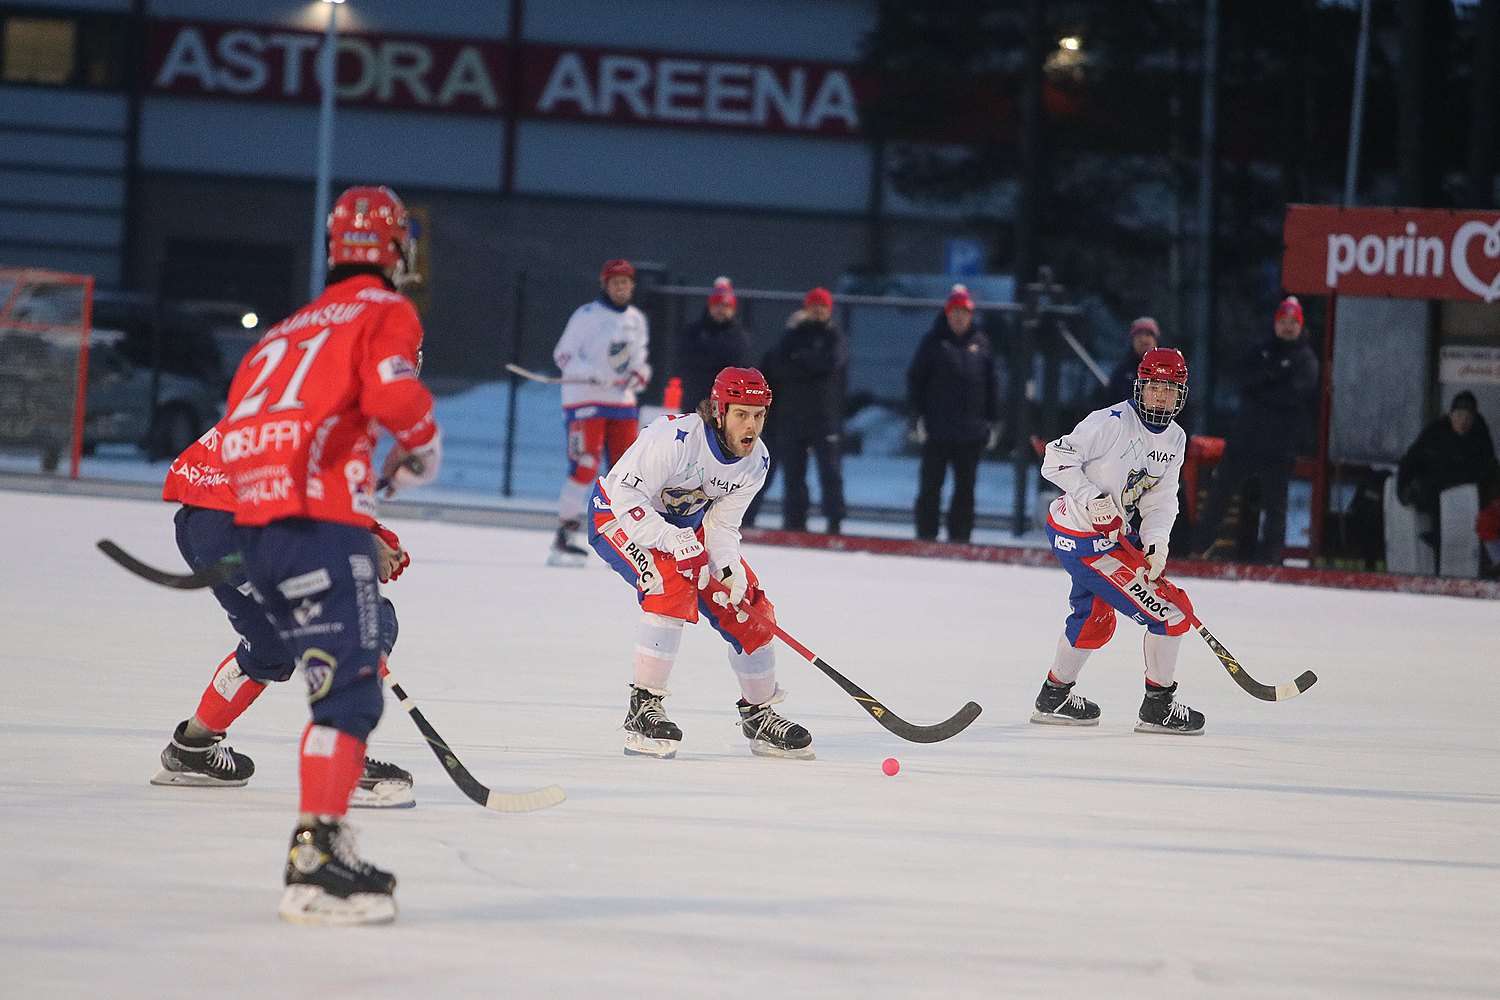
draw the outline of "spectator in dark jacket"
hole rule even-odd
[[[1241,367],[1239,409],[1212,480],[1209,496],[1194,527],[1192,552],[1206,558],[1234,495],[1252,481],[1257,482],[1264,520],[1252,534],[1256,539],[1252,559],[1257,562],[1280,566],[1284,547],[1288,483],[1297,453],[1303,446],[1318,389],[1319,363],[1303,332],[1303,312],[1298,299],[1289,296],[1280,303],[1274,314],[1274,335],[1249,353]],[[1242,520],[1249,525],[1260,520],[1250,503],[1242,498]]]
[[[1101,394],[1096,400],[1097,407],[1112,406],[1124,400],[1132,400],[1140,362],[1146,352],[1160,346],[1161,334],[1157,323],[1152,317],[1144,316],[1134,320],[1128,331],[1129,353],[1111,371],[1108,383],[1101,388]]]
[[[751,335],[737,317],[737,299],[728,277],[719,277],[715,282],[703,313],[682,330],[678,362],[682,386],[685,412],[692,412],[699,402],[707,398],[718,373],[727,367],[750,367],[752,363],[752,348]]]
[[[944,307],[922,339],[907,373],[908,402],[915,419],[912,436],[921,446],[919,488],[914,510],[917,539],[931,540],[937,538],[942,488],[950,465],[953,470],[954,487],[947,518],[948,541],[969,543],[974,521],[975,489],[980,452],[987,444],[992,448],[998,436],[999,406],[994,353],[989,338],[974,325],[974,302],[964,285],[955,285]]]
[[[1403,504],[1430,518],[1431,532],[1423,531],[1424,538],[1434,541],[1440,537],[1439,513],[1441,492],[1458,485],[1472,483],[1478,487],[1480,507],[1486,506],[1500,491],[1500,467],[1487,423],[1477,410],[1477,402],[1473,392],[1461,391],[1453,398],[1449,412],[1428,425],[1408,449],[1399,463],[1397,477],[1397,498]]]
[[[829,534],[839,534],[845,513],[841,447],[849,346],[844,332],[832,321],[833,296],[824,288],[815,288],[805,296],[803,308],[791,316],[783,337],[762,360],[761,369],[773,391],[775,418],[774,434],[767,442],[774,457],[785,473],[783,508],[784,530],[806,531],[810,502],[807,481],[808,453],[814,454],[820,481],[820,501]]]

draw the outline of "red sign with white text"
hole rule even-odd
[[[1500,212],[1430,210],[1397,208],[1346,208],[1317,205],[1289,205],[1284,225],[1283,287],[1291,293],[1317,295],[1335,292],[1344,295],[1495,302],[1500,299]]]
[[[525,69],[518,109],[507,108],[512,48],[504,41],[341,33],[338,40],[337,85],[340,104],[391,109],[494,115],[515,111],[525,117],[690,128],[852,137],[859,132],[858,102],[871,88],[847,65],[741,57],[522,44],[521,57]],[[149,23],[144,85],[156,93],[288,103],[316,103],[320,95],[317,66],[322,33],[274,26],[154,20]]]

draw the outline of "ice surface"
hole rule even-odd
[[[936,722],[973,697],[986,711],[964,735],[932,747],[900,743],[790,650],[779,650],[785,714],[814,731],[816,762],[753,758],[734,724],[735,685],[714,632],[689,627],[666,707],[687,734],[678,760],[625,759],[619,749],[636,609],[627,585],[597,562],[582,571],[544,568],[545,532],[395,520],[415,561],[391,589],[403,627],[392,665],[407,691],[481,781],[512,790],[559,782],[570,796],[559,808],[522,816],[488,813],[459,794],[392,699],[370,751],[415,771],[417,809],[355,814],[364,854],[400,875],[398,923],[356,930],[290,927],[275,919],[284,849],[296,807],[295,741],[305,718],[300,679],[266,693],[231,734],[259,770],[245,789],[172,789],[147,784],[173,724],[190,713],[231,636],[209,594],[172,592],[130,577],[91,547],[104,535],[159,566],[178,568],[167,504],[0,492],[0,996],[11,998],[316,997],[738,998],[1187,997],[1494,997],[1500,994],[1500,776],[1495,605],[1480,601],[1207,581],[1190,584],[1198,613],[1258,679],[1275,684],[1313,667],[1321,683],[1290,703],[1257,703],[1237,688],[1197,637],[1187,638],[1179,670],[1182,699],[1208,715],[1201,739],[1132,734],[1141,683],[1139,630],[1127,623],[1085,669],[1079,689],[1104,707],[1095,731],[1026,723],[1066,609],[1062,571],[758,547],[747,550],[792,634],[912,722]]]

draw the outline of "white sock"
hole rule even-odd
[[[774,648],[770,643],[748,654],[729,648],[729,662],[739,682],[744,699],[751,704],[763,704],[772,697],[776,689]]]
[[[1170,686],[1173,682],[1182,636],[1161,635],[1147,631],[1144,640],[1145,676],[1153,684],[1164,687]]]
[[[586,515],[588,496],[592,488],[592,484],[581,484],[568,477],[564,482],[559,496],[558,515],[560,522],[579,521]]]
[[[1072,647],[1065,632],[1059,638],[1053,665],[1050,672],[1053,679],[1062,684],[1067,684],[1075,681],[1093,650],[1085,648]]]
[[[634,672],[634,684],[664,692],[681,642],[683,621],[673,618],[647,612],[643,614],[637,629],[633,668]]]

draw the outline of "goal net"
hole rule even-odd
[[[69,460],[71,476],[77,477],[83,436],[93,284],[93,277],[37,269],[0,268],[0,450],[38,454],[43,471],[56,473],[65,455]]]

